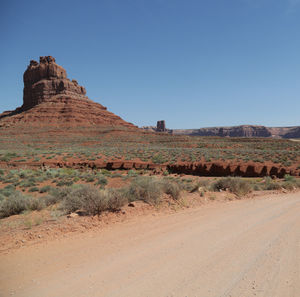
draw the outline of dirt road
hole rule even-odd
[[[78,235],[58,241],[23,248],[0,256],[0,296],[54,297],[103,296],[130,297],[157,296],[219,297],[223,296],[240,297],[256,296],[273,297],[285,297],[300,296],[300,193],[294,193],[225,203],[213,203],[197,209],[190,209],[173,214],[151,216],[112,226],[105,229]]]

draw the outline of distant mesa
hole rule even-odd
[[[239,125],[241,126],[219,127],[214,127],[195,129],[178,129],[172,130],[172,134],[180,135],[203,136],[208,136],[231,137],[261,137],[284,138],[300,138],[300,127],[270,127],[255,125]]]
[[[122,126],[130,128],[137,128],[132,124],[127,122],[109,111],[102,105],[94,102],[87,97],[85,88],[79,85],[76,80],[69,80],[65,69],[56,63],[55,58],[51,56],[41,56],[39,62],[31,60],[23,76],[24,85],[23,96],[23,105],[15,110],[5,112],[0,115],[0,126],[9,126],[17,124],[26,124],[35,126],[39,125],[46,126],[92,126],[96,125],[113,126]]]
[[[212,127],[196,129],[167,129],[166,126],[165,121],[158,121],[156,126],[147,126],[141,127],[145,130],[155,132],[165,132],[176,135],[202,136],[207,136],[230,137],[247,137],[251,138],[258,137],[286,138],[300,138],[300,126],[290,127],[268,127],[256,125],[246,125],[223,127]]]
[[[231,137],[271,137],[271,133],[270,132],[265,126],[247,125],[240,125],[242,126],[220,127],[202,128],[198,129],[184,130],[173,130],[173,133],[178,135],[180,134],[184,134],[202,136],[208,136]]]

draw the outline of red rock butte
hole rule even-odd
[[[24,86],[23,95],[23,105],[15,110],[3,112],[0,116],[0,126],[5,127],[20,124],[26,124],[34,126],[56,126],[60,127],[71,126],[121,126],[129,128],[137,128],[134,125],[125,121],[118,116],[110,112],[102,105],[94,102],[87,97],[85,88],[79,85],[76,80],[69,80],[65,69],[61,66],[57,64],[52,56],[41,56],[39,64],[37,61],[31,60],[29,65],[23,75]]]

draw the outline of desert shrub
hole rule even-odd
[[[199,183],[197,182],[193,183],[183,183],[182,186],[183,184],[183,189],[191,193],[198,191],[199,187]]]
[[[61,203],[61,209],[65,211],[66,213],[70,213],[78,210],[81,209],[83,203],[82,202],[82,195],[79,194],[81,193],[75,193],[75,196],[72,190],[71,192],[67,194],[64,198]]]
[[[93,182],[95,179],[95,175],[89,172],[84,172],[86,173],[82,173],[80,176],[80,178],[88,182]]]
[[[127,203],[128,203],[128,199],[125,192],[121,189],[109,189],[108,192],[108,209],[112,211],[117,211]]]
[[[23,195],[22,193],[16,191],[7,197],[1,202],[0,207],[0,218],[2,218],[21,213],[23,211],[27,209],[28,209],[29,203],[29,199],[28,197]]]
[[[160,182],[156,179],[152,177],[147,177],[139,176],[134,179],[128,188],[127,194],[128,196],[128,200],[130,201],[141,200],[147,203],[152,204],[158,204],[160,201],[160,197],[162,193],[161,185]]]
[[[197,185],[200,187],[204,188],[208,188],[210,184],[211,183],[207,180],[199,180],[201,181],[197,181]]]
[[[255,183],[253,185],[253,190],[255,191],[259,191],[263,189],[262,185]]]
[[[298,178],[299,179],[295,179],[295,184],[297,188],[300,188],[300,179]]]
[[[99,185],[104,186],[108,183],[107,179],[104,175],[99,175],[97,178],[97,180],[96,184]]]
[[[0,193],[0,204],[2,200],[3,201],[5,198],[5,196],[4,195]]]
[[[251,192],[251,186],[249,182],[241,178],[233,177],[225,177],[227,178],[222,178],[218,180],[212,184],[212,188],[214,191],[227,190],[237,195],[238,196],[242,196],[247,194]]]
[[[74,183],[73,182],[72,180],[64,180],[64,179],[59,181],[55,184],[60,187],[61,186],[70,186]]]
[[[288,181],[286,181],[282,183],[282,187],[285,189],[290,191],[295,189],[296,187],[294,182]]]
[[[16,157],[19,156],[15,153],[6,153],[5,155],[0,157],[1,162],[2,161],[6,161],[6,162],[11,160],[11,159]]]
[[[3,175],[4,175],[4,170],[2,169],[0,169],[0,176]]]
[[[39,211],[46,207],[45,201],[44,200],[39,198],[30,197],[28,198],[27,209],[32,210],[37,210]]]
[[[81,185],[81,186],[72,190],[64,199],[62,203],[62,209],[68,213],[73,212],[80,209],[84,211],[86,214],[93,215],[100,215],[100,213],[108,208],[108,199],[109,199],[107,191],[100,191],[96,188],[89,185]]]
[[[138,172],[135,170],[132,169],[128,171],[127,175],[130,177],[134,177],[138,176]]]
[[[47,186],[44,186],[39,189],[39,193],[44,193],[48,192],[53,188],[49,185],[45,185]]]
[[[199,181],[193,182],[190,180],[184,180],[178,179],[177,182],[181,189],[191,193],[194,192],[198,191],[199,187],[203,187],[204,183]]]
[[[29,178],[28,176],[28,181],[34,183],[37,181],[36,178],[37,177],[31,176]]]
[[[2,182],[5,183],[10,183],[8,184],[14,183],[15,179],[14,176],[10,175],[7,175],[2,177]]]
[[[153,163],[158,164],[162,164],[166,162],[167,160],[167,158],[160,153],[157,154],[152,157],[152,159]]]
[[[72,187],[65,187],[61,188],[52,188],[50,191],[50,195],[54,197],[56,200],[56,202],[62,201],[65,197],[71,193],[72,189]]]
[[[36,185],[35,183],[35,179],[34,181],[32,180],[24,180],[19,184],[21,188],[22,187],[26,187],[24,188],[31,187],[32,187]]]
[[[109,170],[105,169],[101,169],[101,174],[108,176],[112,175],[111,174],[111,172]]]
[[[277,190],[281,189],[281,185],[273,180],[271,177],[266,177],[264,180],[263,189],[266,190]]]
[[[86,182],[94,182],[95,181],[95,177],[94,176],[90,176],[86,178]]]
[[[282,187],[288,190],[294,190],[296,188],[300,188],[300,180],[295,178],[295,177],[288,175],[287,174],[284,178],[284,182],[282,183]]]
[[[36,177],[36,182],[39,182],[40,183],[48,179],[46,176],[41,176],[43,175]]]
[[[115,173],[111,175],[111,178],[118,178],[123,177],[122,174],[118,173]]]
[[[296,178],[288,174],[287,173],[284,177],[284,181],[287,182],[296,182]]]
[[[31,187],[31,189],[30,187],[28,191],[31,192],[38,192],[39,190],[39,188],[37,187]]]
[[[15,186],[11,185],[8,185],[6,186],[2,189],[0,189],[0,194],[1,194],[6,197],[7,197],[14,193],[15,191]]]
[[[54,196],[49,194],[40,198],[41,199],[44,201],[45,206],[48,206],[53,205],[61,201],[57,196]]]
[[[180,186],[176,182],[168,180],[169,179],[164,179],[161,183],[162,188],[163,192],[170,195],[174,200],[178,200],[180,197],[181,190]]]
[[[210,187],[210,182],[207,180],[200,180],[190,183],[185,183],[184,185],[184,189],[189,192],[191,193],[200,191],[203,192],[207,191]]]
[[[64,168],[60,169],[60,171],[61,175],[74,176],[76,176],[78,174],[77,170],[76,170],[72,168]]]
[[[87,214],[92,215],[100,215],[102,211],[103,211],[109,208],[108,207],[109,203],[108,204],[109,196],[106,190],[100,190],[100,192],[97,188],[90,186],[83,186],[74,193],[73,191],[73,195],[78,195],[78,197],[82,197],[83,199],[83,203],[82,208]]]

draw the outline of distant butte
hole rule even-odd
[[[23,125],[42,126],[93,126],[97,125],[106,126],[121,126],[129,128],[137,128],[134,125],[125,121],[118,116],[106,110],[106,107],[94,102],[87,97],[85,88],[79,85],[76,80],[69,80],[65,69],[56,63],[55,59],[51,56],[41,56],[39,62],[31,60],[23,76],[24,85],[23,96],[23,105],[15,110],[5,112],[0,115],[0,127],[19,124]]]

